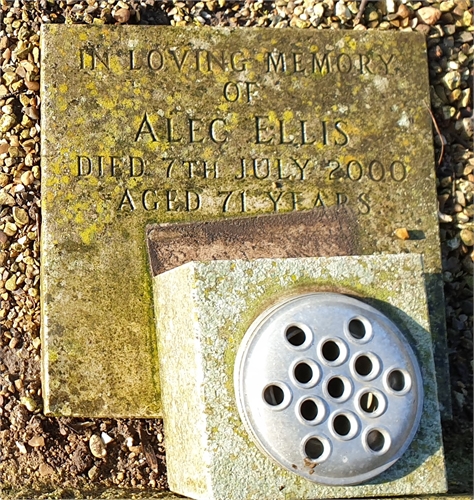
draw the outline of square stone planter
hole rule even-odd
[[[431,340],[421,257],[416,255],[375,255],[371,256],[316,258],[237,260],[188,263],[154,277],[154,296],[164,416],[169,485],[172,491],[196,499],[236,500],[241,499],[290,499],[383,497],[437,494],[446,491],[444,460]],[[238,410],[234,385],[234,367],[240,344],[250,326],[261,313],[286,297],[321,291],[334,292],[355,297],[385,314],[406,336],[416,354],[421,371],[424,396],[420,426],[411,444],[398,461],[384,472],[368,481],[352,486],[323,485],[286,469],[263,453],[243,424]],[[348,460],[356,462],[361,457],[348,455]],[[286,430],[274,428],[276,435]]]

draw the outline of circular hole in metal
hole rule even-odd
[[[307,457],[312,460],[316,460],[322,456],[325,450],[324,443],[320,439],[316,437],[311,437],[306,443],[304,447],[304,451]]]
[[[330,419],[330,427],[331,431],[335,438],[345,441],[351,440],[358,434],[360,426],[359,420],[352,412],[348,411],[339,412],[333,413]]]
[[[308,397],[303,397],[296,402],[295,407],[296,416],[300,422],[306,425],[314,426],[319,424],[325,420],[326,416],[326,406],[323,400],[316,396],[312,396]]]
[[[306,388],[306,389],[315,386],[319,382],[321,375],[321,370],[318,364],[312,359],[305,358],[303,359],[297,359],[290,365],[288,373],[292,382],[297,385]]]
[[[385,445],[385,437],[381,431],[374,429],[369,432],[368,433],[366,438],[368,447],[374,452],[378,452],[382,451]]]
[[[300,413],[303,418],[308,421],[312,421],[315,420],[318,415],[318,407],[314,400],[308,399],[303,401],[300,407]]]
[[[285,333],[286,338],[288,342],[292,345],[296,347],[303,345],[306,340],[306,333],[302,329],[297,326],[292,326],[288,327]]]
[[[360,399],[360,406],[363,411],[367,413],[372,413],[376,412],[380,405],[379,401],[376,395],[370,391],[363,394]]]
[[[323,356],[326,360],[331,362],[337,360],[340,354],[340,349],[336,342],[329,340],[324,343],[322,347],[322,354]]]
[[[351,423],[347,416],[346,416],[342,414],[338,415],[334,418],[333,423],[334,430],[338,435],[342,436],[346,436],[350,433],[351,429]]]
[[[392,370],[388,376],[387,381],[389,386],[393,391],[400,392],[404,390],[406,386],[406,383],[405,376],[403,372],[399,370]]]
[[[385,394],[375,388],[362,388],[356,396],[357,406],[358,412],[365,417],[374,418],[374,419],[379,417],[387,410],[387,400]]]
[[[264,391],[264,398],[267,403],[271,406],[277,406],[284,402],[284,392],[281,387],[272,384],[266,387]]]
[[[364,379],[362,380],[366,381],[372,380],[379,376],[381,369],[381,362],[379,357],[375,353],[371,352],[360,352],[353,356],[350,362],[350,369],[351,373],[354,377]],[[385,379],[386,384],[388,389],[388,384]]]
[[[373,368],[373,364],[371,360],[368,356],[362,355],[356,359],[354,366],[356,372],[361,376],[366,376],[370,374]]]
[[[353,338],[357,339],[358,340],[362,340],[366,335],[366,328],[363,322],[359,319],[355,318],[350,321],[348,327],[349,332]]]
[[[313,377],[313,371],[311,367],[306,363],[302,362],[302,363],[297,364],[294,370],[294,375],[297,381],[303,384],[305,384],[309,382]]]
[[[343,395],[345,387],[344,388],[344,383],[342,379],[338,377],[333,377],[328,383],[327,389],[330,396],[334,398],[339,398]]]

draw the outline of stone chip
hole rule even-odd
[[[418,18],[424,23],[428,25],[433,25],[439,20],[441,16],[441,12],[438,8],[432,7],[421,7],[417,12]]]
[[[15,199],[8,193],[4,190],[0,188],[0,206],[14,206],[15,204]],[[8,177],[7,180],[8,182]]]
[[[18,226],[23,226],[27,224],[28,224],[29,220],[28,212],[24,209],[16,206],[13,209],[13,217],[15,221]]]
[[[94,456],[98,458],[104,458],[107,454],[107,452],[106,447],[104,442],[100,436],[96,434],[92,434],[89,440],[89,447],[92,454]]]
[[[18,121],[15,115],[11,114],[4,114],[4,115],[0,117],[0,132],[4,133],[8,131],[18,123]]]
[[[34,436],[28,441],[28,445],[32,447],[41,447],[45,445],[45,442],[44,437],[40,436]]]
[[[466,246],[473,246],[474,244],[474,230],[470,229],[463,229],[460,234],[460,236],[463,242]]]

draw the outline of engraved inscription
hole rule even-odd
[[[336,159],[319,159],[307,157],[286,159],[265,157],[253,158],[240,158],[233,164],[221,164],[217,161],[198,159],[162,158],[154,164],[147,164],[143,158],[136,156],[94,156],[78,155],[76,173],[78,177],[94,176],[99,177],[134,178],[145,177],[152,185],[155,178],[205,180],[206,184],[199,189],[158,189],[152,186],[141,190],[126,188],[122,193],[117,208],[121,212],[133,212],[137,210],[165,212],[193,212],[213,208],[225,213],[246,213],[260,209],[271,212],[305,210],[317,207],[350,204],[355,205],[362,216],[371,212],[370,185],[382,182],[390,182],[395,186],[406,179],[407,169],[402,161],[394,160],[387,164],[375,159],[367,163],[353,158],[346,163]],[[266,182],[271,181],[272,190],[262,191],[233,189],[227,191],[212,187],[208,182],[219,181],[221,174],[231,173],[234,180],[242,182],[248,180]],[[308,181],[311,185],[338,182],[361,183],[369,189],[355,195],[333,189],[319,190],[315,196],[304,190]],[[299,184],[296,190],[285,189],[283,180]],[[216,205],[216,198],[221,201]]]
[[[349,136],[344,130],[345,123],[339,120],[331,124],[323,120],[316,123],[313,121],[308,125],[309,120],[298,120],[288,121],[280,118],[276,118],[277,126],[270,126],[271,118],[268,116],[255,116],[255,144],[264,144],[297,145],[301,146],[318,144],[327,145],[331,142],[333,145],[342,146],[349,144]]]
[[[87,69],[93,70],[98,68],[110,70],[110,56],[109,51],[101,51],[97,48],[84,48],[79,50],[80,64],[80,69],[84,70]]]
[[[114,57],[121,69],[135,72],[146,71],[162,72],[177,71],[181,73],[234,73],[239,74],[251,71],[297,75],[305,77],[317,74],[322,76],[334,73],[383,76],[394,74],[397,60],[394,54],[350,52],[345,51],[312,49],[305,51],[293,51],[263,50],[261,57],[253,57],[241,51],[222,50],[218,51],[201,48],[169,48],[155,47],[147,49],[130,49],[127,54],[116,52],[111,48],[106,50],[88,45],[79,49],[78,56],[80,70],[111,69],[110,58]],[[231,98],[246,92],[249,99],[252,86],[258,82],[240,81],[230,83],[223,92]]]
[[[127,140],[128,147],[119,147],[105,154],[92,154],[86,151],[77,151],[69,171],[78,178],[116,179],[118,187],[114,192],[116,210],[121,213],[150,212],[170,213],[201,212],[241,213],[290,211],[347,204],[355,206],[360,214],[369,214],[372,208],[370,190],[378,183],[397,185],[407,180],[409,170],[405,157],[380,156],[372,151],[358,152],[356,145],[360,129],[359,116],[346,105],[321,105],[313,110],[310,105],[291,109],[291,95],[298,92],[299,80],[315,78],[314,95],[308,95],[308,102],[324,103],[324,98],[319,95],[318,78],[332,75],[350,75],[355,78],[379,78],[377,85],[385,86],[383,78],[397,71],[397,57],[391,53],[367,52],[354,48],[326,45],[320,48],[310,44],[305,50],[284,50],[263,46],[253,52],[243,49],[217,49],[189,45],[137,47],[122,51],[112,47],[87,45],[78,48],[79,69],[91,72],[130,72],[132,85],[147,71],[147,78],[185,75],[202,92],[210,88],[216,90],[204,109],[197,103],[184,105],[171,94],[159,98],[159,87],[155,92],[156,103],[134,106],[128,117],[129,122],[134,124]],[[280,92],[282,99],[289,90],[289,107],[284,111],[266,96],[271,92]],[[242,152],[238,155],[227,155],[226,150],[237,146]]]
[[[370,192],[364,192],[352,198],[345,193],[326,191],[319,191],[315,194],[302,191],[276,190],[259,192],[251,190],[233,190],[229,191],[209,190],[204,194],[194,190],[174,189],[170,190],[146,189],[142,191],[126,189],[121,198],[117,210],[121,212],[148,211],[154,211],[159,213],[204,211],[206,203],[222,213],[235,214],[250,212],[260,209],[267,212],[281,212],[307,210],[318,207],[327,207],[338,205],[352,204],[361,215],[369,214],[371,210]]]
[[[393,53],[387,56],[382,54],[354,54],[330,52],[319,53],[301,52],[293,52],[289,53],[281,52],[270,52],[265,55],[267,73],[274,72],[305,75],[318,73],[323,75],[336,72],[345,74],[351,73],[388,75],[391,71],[391,65],[394,58]]]
[[[161,123],[156,125],[156,131],[149,114],[145,112],[135,137],[135,142],[148,139],[155,143],[161,140],[165,140],[170,143],[201,143],[209,140],[217,144],[225,143],[228,139],[228,133],[226,130],[226,120],[222,118],[214,118],[206,121],[197,117],[183,117],[179,124],[181,130],[180,134],[176,132],[177,124],[177,119],[169,117],[162,118]]]
[[[129,50],[129,69],[134,70],[149,69],[155,71],[174,69],[183,72],[191,71],[196,72],[213,72],[217,70],[224,71],[243,72],[247,70],[248,61],[242,51],[221,51],[217,52],[203,49],[184,49],[170,48],[166,50],[158,47],[150,50]]]

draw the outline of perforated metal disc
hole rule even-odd
[[[416,433],[422,412],[423,396],[421,373],[413,351],[398,328],[383,313],[360,301],[340,294],[326,293],[312,293],[289,299],[264,312],[250,327],[243,340],[236,359],[234,377],[238,409],[245,427],[260,449],[283,467],[312,481],[330,485],[348,485],[363,482],[385,471],[405,452]]]

